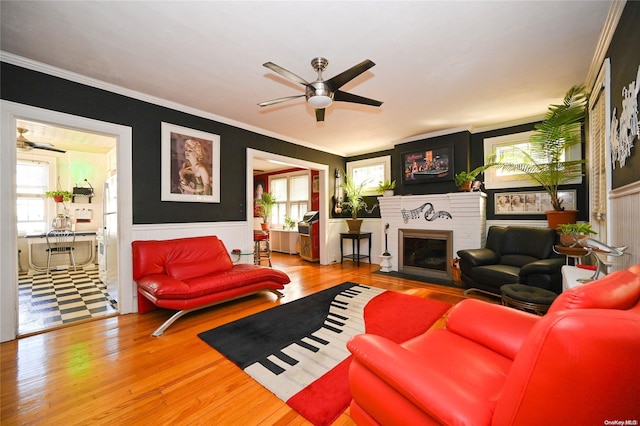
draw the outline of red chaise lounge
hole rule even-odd
[[[234,264],[222,241],[214,236],[196,237],[165,240],[132,241],[133,263],[133,278],[138,288],[138,313],[145,313],[157,307],[179,311],[151,334],[158,337],[176,320],[187,313],[264,290],[271,291],[279,297],[284,296],[280,291],[290,280],[287,274],[269,267],[246,264]]]

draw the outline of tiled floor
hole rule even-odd
[[[106,286],[98,279],[98,269],[81,270],[76,271],[70,270],[54,271],[50,274],[40,273],[30,276],[26,274],[19,274],[19,335],[32,333],[78,321],[117,313],[117,303],[111,299],[106,291]]]

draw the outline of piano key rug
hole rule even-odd
[[[315,425],[329,425],[347,409],[351,399],[348,382],[348,369],[351,357],[345,343],[353,336],[364,333],[378,334],[396,342],[403,342],[428,330],[452,305],[446,303],[354,283],[345,283],[317,293],[267,310],[199,334],[200,338],[233,362],[266,388]]]

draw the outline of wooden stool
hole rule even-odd
[[[260,265],[263,260],[267,260],[269,267],[272,267],[270,255],[270,250],[269,233],[266,231],[254,231],[254,265]]]

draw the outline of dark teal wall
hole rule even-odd
[[[180,223],[219,221],[246,221],[246,147],[327,165],[331,170],[344,167],[344,158],[308,148],[207,119],[99,89],[5,63],[1,63],[0,95],[2,99],[28,105],[131,127],[133,139],[132,148],[132,166],[133,224]],[[168,202],[161,202],[161,121],[219,135],[221,139],[221,200],[220,204]]]

